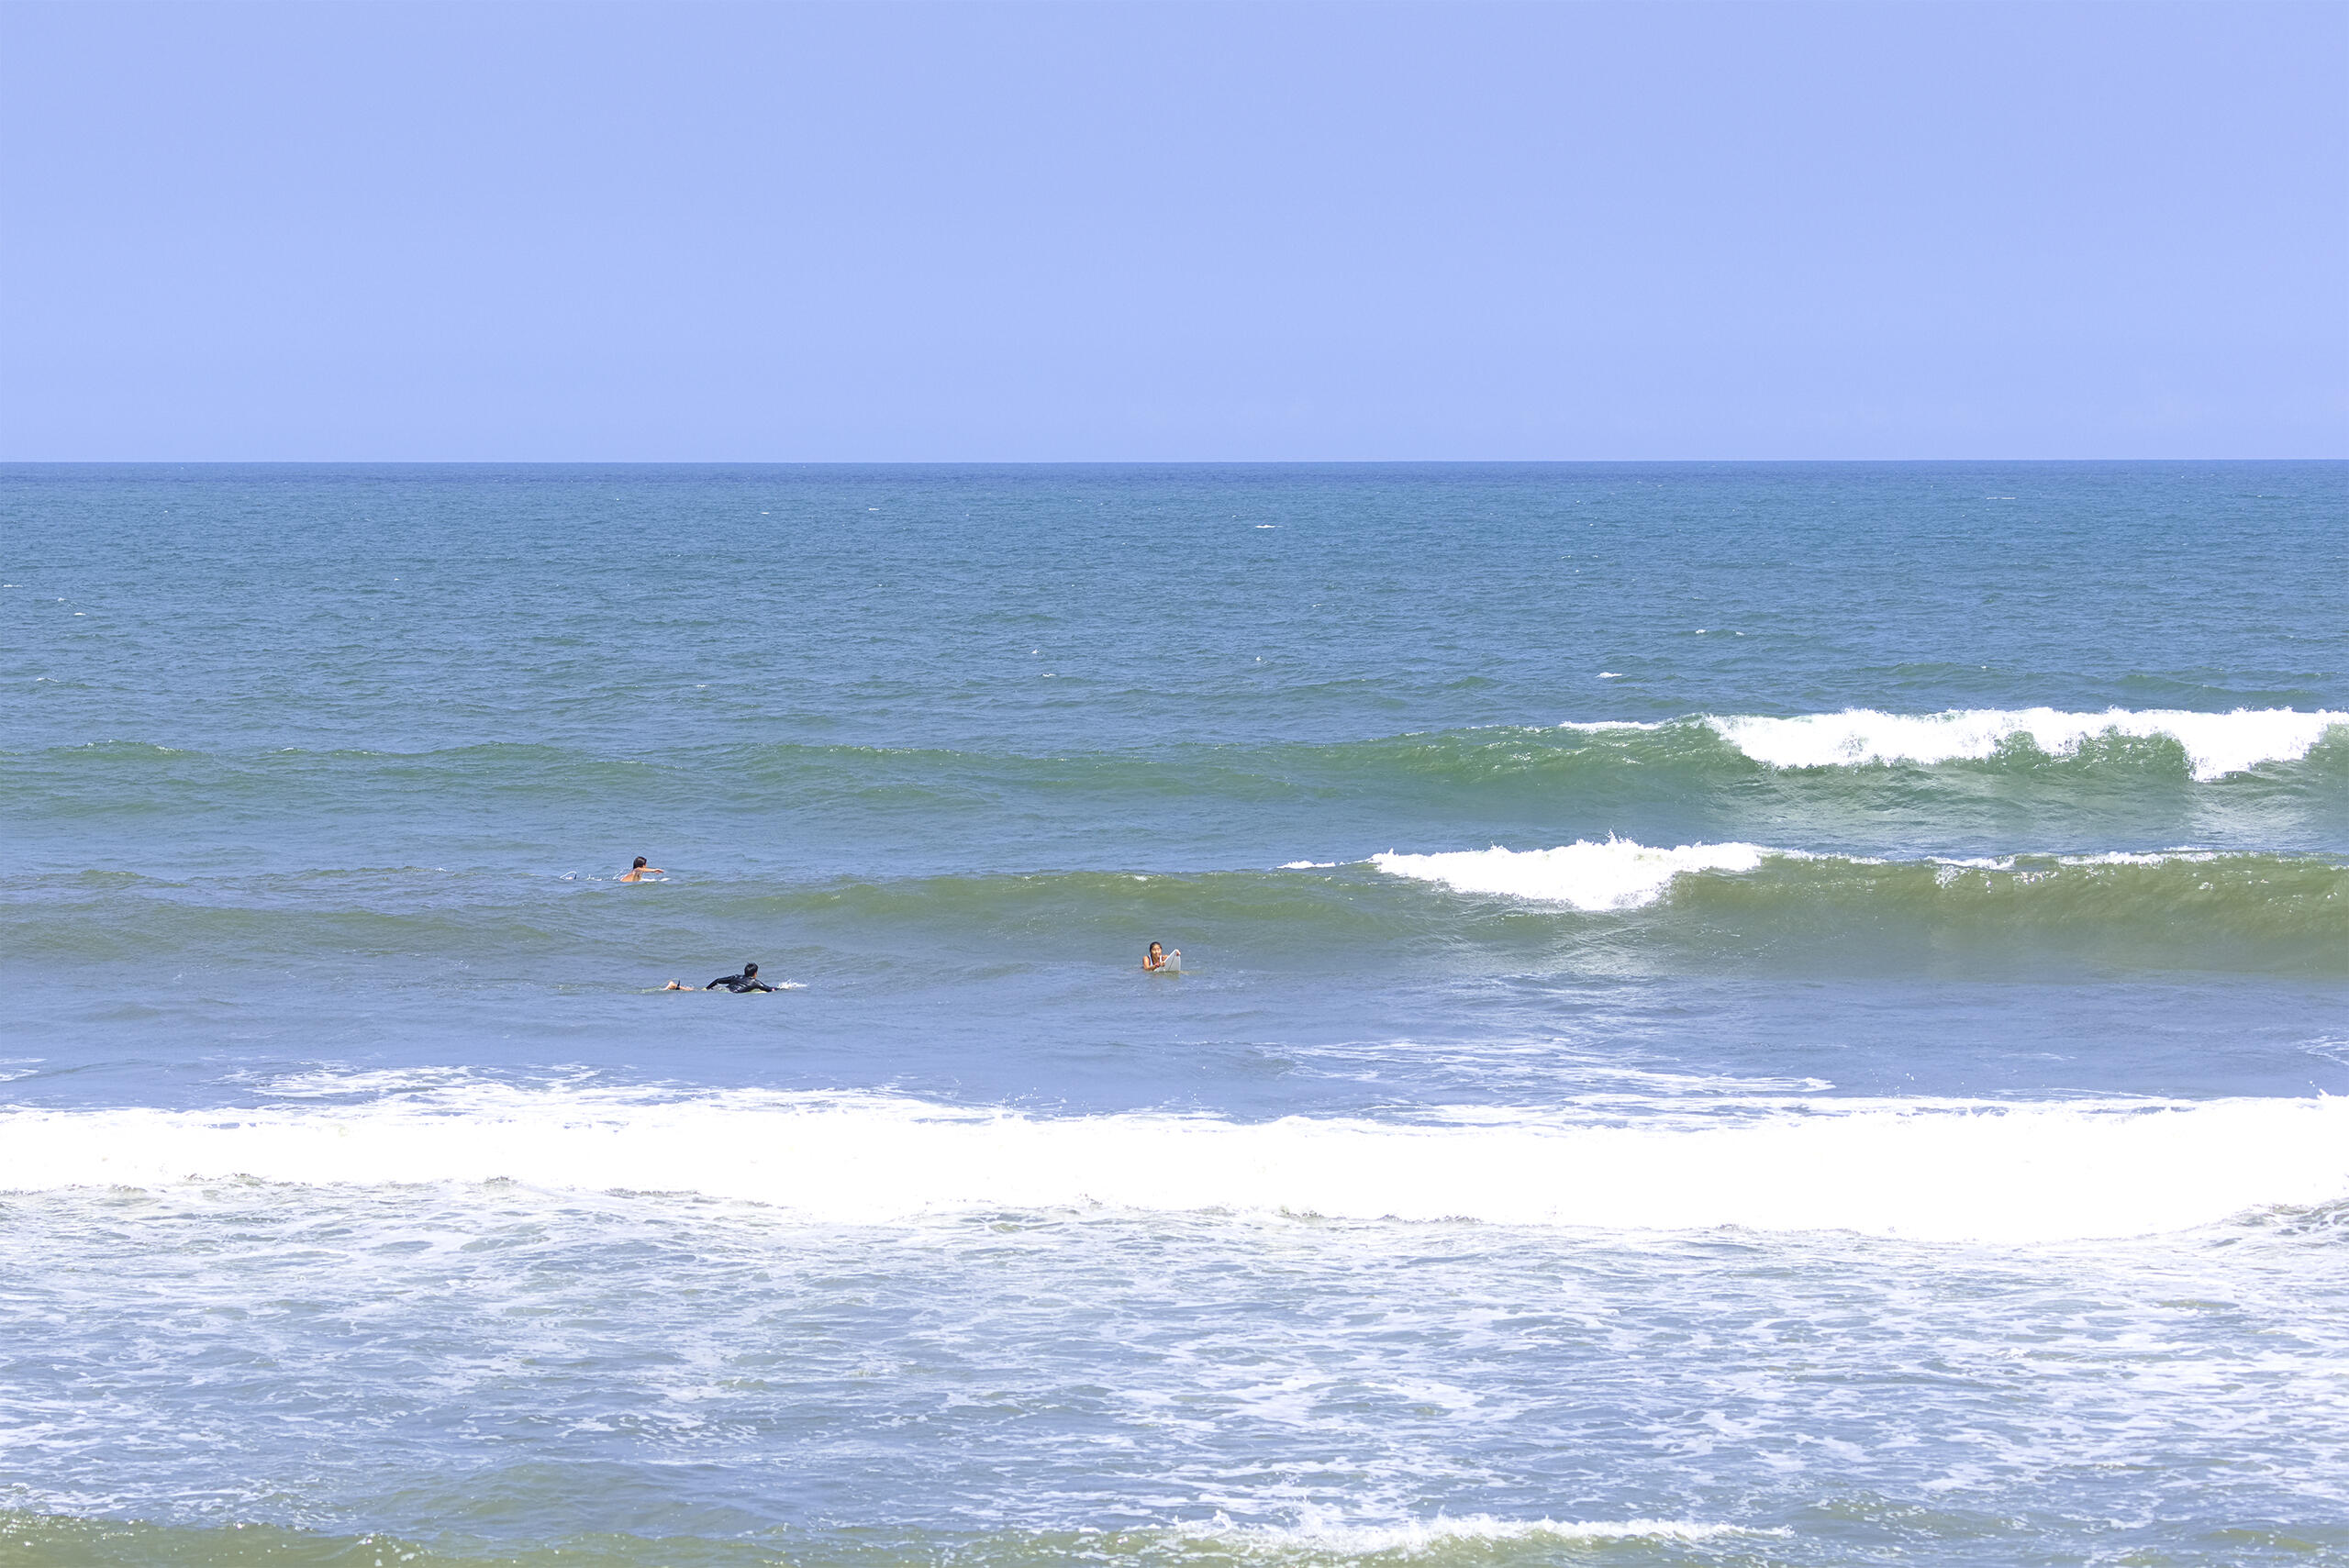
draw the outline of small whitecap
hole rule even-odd
[[[1687,844],[1667,850],[1611,837],[1604,841],[1585,840],[1547,850],[1515,851],[1496,845],[1489,850],[1418,854],[1386,853],[1371,856],[1373,865],[1390,874],[1434,883],[1462,893],[1497,895],[1564,904],[1587,912],[1633,909],[1662,900],[1675,878],[1687,873],[1750,873],[1770,856],[1795,858],[1789,851],[1739,842]]]

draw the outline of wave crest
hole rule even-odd
[[[1927,715],[1898,715],[1865,708],[1787,717],[1717,717],[1706,720],[1724,740],[1752,760],[1787,769],[1899,763],[1928,764],[1987,758],[2021,742],[2049,756],[2071,756],[2099,738],[2166,739],[2185,750],[2193,779],[2207,783],[2273,762],[2299,762],[2334,728],[2349,726],[2349,712],[2243,708],[2225,713],[2113,708],[2099,714],[2038,708],[1956,710]]]
[[[1743,873],[1757,869],[1765,856],[1787,856],[1793,852],[1742,843],[1686,845],[1672,849],[1652,848],[1611,836],[1604,841],[1584,840],[1553,849],[1517,851],[1497,846],[1482,851],[1416,854],[1381,853],[1369,862],[1387,873],[1437,884],[1456,892],[1497,895],[1564,904],[1590,912],[1636,908],[1657,902],[1676,876],[1700,872]]]

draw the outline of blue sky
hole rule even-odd
[[[2349,456],[2349,6],[2334,4],[987,5],[80,4],[0,7],[0,459],[1108,460]]]

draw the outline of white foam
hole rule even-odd
[[[2154,852],[2108,851],[2092,854],[2057,856],[2059,864],[2076,867],[2103,866],[2156,866],[2176,862],[2190,863],[2205,863],[2217,861],[2221,857],[2215,851],[2187,850],[2172,850]]]
[[[2332,728],[2349,726],[2349,712],[2239,709],[2226,713],[2110,709],[2099,714],[2037,708],[1956,710],[1927,715],[1898,715],[1865,708],[1790,717],[1715,717],[1706,721],[1743,754],[1774,767],[1799,768],[1899,762],[1929,763],[1988,757],[2018,736],[2052,756],[2076,752],[2084,742],[2110,734],[2136,738],[2167,737],[2186,750],[2195,780],[2208,782],[2270,762],[2303,759]]]
[[[1398,1524],[1347,1524],[1311,1511],[1304,1521],[1292,1527],[1241,1525],[1220,1518],[1208,1525],[1186,1527],[1174,1532],[1185,1538],[1211,1540],[1249,1554],[1283,1555],[1301,1551],[1341,1556],[1419,1555],[1458,1542],[1492,1543],[1543,1540],[1584,1543],[1642,1540],[1699,1542],[1731,1536],[1784,1534],[1778,1529],[1755,1530],[1731,1525],[1655,1519],[1614,1521],[1505,1520],[1486,1515],[1446,1516]]]
[[[2053,1103],[1991,1107],[1812,1101],[1742,1118],[1651,1115],[1609,1125],[1572,1125],[1535,1116],[1441,1126],[1299,1118],[1253,1123],[1159,1114],[1040,1118],[883,1096],[718,1091],[668,1096],[484,1084],[350,1105],[285,1105],[236,1112],[132,1109],[0,1111],[0,1192],[102,1186],[164,1187],[240,1177],[313,1186],[459,1184],[507,1179],[546,1190],[687,1193],[773,1205],[815,1221],[886,1223],[970,1211],[1103,1207],[1126,1211],[1247,1213],[1671,1231],[1727,1227],[2015,1242],[2142,1235],[2187,1229],[2266,1206],[2310,1206],[2349,1197],[2349,1099],[2243,1098],[2171,1106]]]
[[[1586,911],[1623,910],[1657,903],[1678,874],[1706,872],[1746,873],[1757,868],[1765,857],[1793,853],[1743,843],[1684,845],[1674,849],[1653,848],[1611,837],[1604,841],[1585,840],[1548,850],[1516,851],[1497,846],[1484,851],[1413,854],[1385,853],[1373,856],[1370,863],[1391,874],[1432,882],[1459,892],[1490,894],[1565,904]]]

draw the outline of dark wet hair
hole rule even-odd
[[[637,856],[633,862],[633,868],[641,868],[647,866],[648,859],[644,856]]]
[[[1156,940],[1152,940],[1149,944],[1150,949],[1156,950],[1162,948],[1162,943]]]
[[[745,978],[755,975],[758,971],[758,965],[754,962],[746,962],[743,973]]]

